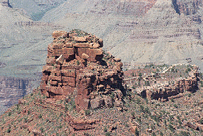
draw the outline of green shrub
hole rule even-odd
[[[200,120],[200,124],[203,124],[203,118],[201,119]]]
[[[17,106],[17,110],[19,110],[19,104],[15,105]]]
[[[139,136],[139,132],[137,128],[136,128],[135,132],[135,136]]]
[[[41,126],[40,130],[42,134],[44,131],[44,130]]]
[[[135,115],[135,112],[131,112],[131,114],[134,118]]]
[[[84,133],[84,136],[90,136],[90,134],[86,133]]]
[[[140,105],[140,108],[141,112],[144,112],[144,106],[142,105]]]
[[[11,112],[10,113],[9,111],[8,116],[11,116]]]
[[[63,128],[62,127],[62,125],[58,126],[59,129]]]
[[[150,85],[149,81],[145,81],[145,86],[150,86]]]
[[[26,123],[28,122],[28,118],[26,116],[24,119],[25,124]]]
[[[203,81],[200,81],[201,87],[203,87]]]
[[[139,73],[139,77],[141,78],[142,77],[142,73]]]
[[[7,128],[7,133],[10,133],[11,131],[10,127],[8,130]]]
[[[190,133],[189,132],[181,131],[180,134],[180,136],[190,136]]]
[[[178,107],[175,103],[174,106],[175,108],[179,108]]]
[[[105,136],[111,136],[111,134],[112,133],[109,132],[105,133]]]
[[[65,104],[65,112],[69,111],[68,110],[67,104]]]
[[[105,132],[107,132],[107,128],[105,126],[104,131]]]
[[[41,113],[38,117],[38,118],[42,118],[42,117]]]
[[[139,105],[141,101],[138,97],[136,100],[137,105],[138,103]]]
[[[154,133],[153,131],[152,136],[156,136],[155,131]]]
[[[171,132],[175,132],[173,131],[175,130],[171,124],[169,124],[169,129]]]
[[[59,116],[59,117],[63,116],[63,115],[62,111]]]
[[[80,63],[77,59],[77,65],[80,65]]]
[[[91,111],[89,110],[85,110],[85,115],[87,115],[85,116],[90,115]]]

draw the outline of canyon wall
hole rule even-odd
[[[198,12],[198,10],[202,7],[203,1],[201,0],[173,0],[173,4],[175,9],[177,13],[182,14],[180,13],[187,15],[192,15]]]
[[[19,78],[11,77],[0,76],[0,110],[1,108],[0,113],[1,114],[11,106],[17,103],[19,99],[23,97],[27,94],[32,92],[33,87],[37,87],[32,83],[34,80],[28,79],[22,78],[24,79]],[[37,82],[39,81],[34,81]]]

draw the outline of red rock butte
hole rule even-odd
[[[46,61],[46,64],[43,68],[42,73],[43,71],[42,81],[40,87],[43,94],[49,98],[60,99],[74,97],[77,110],[84,110],[89,108],[94,109],[102,107],[111,107],[115,106],[120,107],[122,106],[122,99],[124,91],[123,86],[123,78],[122,63],[120,59],[113,57],[110,53],[106,53],[102,50],[103,44],[103,40],[85,32],[80,30],[75,29],[68,33],[64,31],[57,31],[53,32],[52,36],[54,39],[52,43],[48,45],[48,53]]]

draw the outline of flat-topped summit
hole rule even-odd
[[[103,40],[93,35],[87,33],[83,31],[75,29],[68,33],[64,31],[55,31],[52,35],[54,39],[52,43],[48,47],[48,53],[47,57],[46,64],[43,68],[43,74],[41,86],[41,91],[49,98],[59,99],[71,96],[75,97],[75,103],[78,110],[91,108],[94,109],[104,106],[108,107],[117,106],[122,106],[122,101],[123,92],[120,90],[123,90],[122,81],[123,83],[123,78],[122,63],[120,59],[114,57],[110,54],[105,53],[102,49],[103,45]]]

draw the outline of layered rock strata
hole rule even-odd
[[[23,97],[27,94],[31,92],[32,90],[32,81],[29,79],[25,79],[9,77],[0,76],[0,110],[1,108],[0,113],[1,114],[5,111],[10,107],[18,102],[18,98],[19,99]]]
[[[122,101],[123,92],[120,90],[123,90],[122,82],[123,80],[122,63],[120,59],[116,58],[109,54],[104,53],[102,49],[103,45],[103,40],[79,30],[73,30],[69,33],[62,31],[55,31],[52,35],[54,39],[53,43],[48,46],[48,53],[45,65],[42,70],[43,74],[41,85],[40,85],[42,93],[49,98],[54,98],[59,99],[70,96],[74,95],[77,110],[86,109],[90,108],[95,109],[104,106],[111,107],[115,105],[120,107],[122,104],[121,99]]]
[[[191,15],[197,13],[199,9],[200,9],[203,4],[202,0],[173,0],[173,4],[175,9],[178,13],[182,13],[186,15]]]

